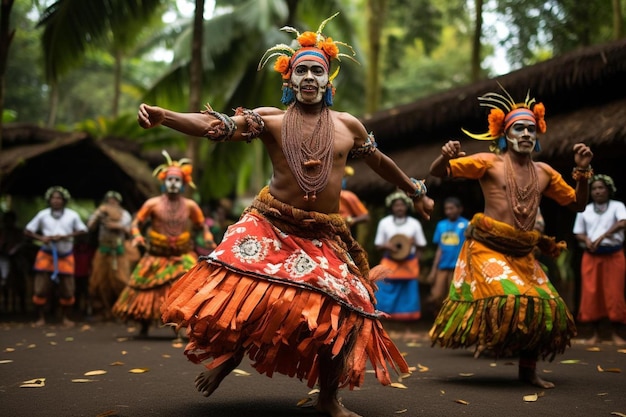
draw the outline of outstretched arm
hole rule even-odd
[[[189,136],[204,137],[217,141],[233,140],[231,141],[250,140],[263,134],[264,125],[263,116],[276,113],[280,109],[270,108],[261,108],[254,111],[243,109],[238,109],[235,116],[231,117],[227,115],[213,111],[209,106],[205,111],[196,113],[185,113],[177,112],[156,106],[152,106],[142,103],[139,107],[137,118],[139,125],[146,129],[161,125],[178,131]]]

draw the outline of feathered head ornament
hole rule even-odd
[[[192,167],[190,159],[186,158],[183,158],[178,161],[173,161],[167,151],[163,150],[161,151],[167,162],[156,167],[153,172],[153,176],[157,177],[162,183],[169,176],[175,175],[181,177],[183,180],[184,184],[188,184],[195,189],[196,187],[192,179]]]
[[[336,60],[341,62],[341,58],[347,58],[358,63],[353,57],[356,53],[351,46],[343,42],[334,41],[331,37],[327,37],[321,33],[327,23],[339,14],[339,11],[322,22],[316,32],[306,31],[301,33],[293,27],[285,26],[279,30],[295,34],[296,38],[295,45],[279,44],[268,49],[261,58],[258,66],[258,70],[262,69],[271,58],[276,58],[274,69],[282,75],[283,81],[283,95],[280,101],[287,106],[295,100],[295,95],[289,84],[293,69],[300,61],[307,60],[316,61],[330,73],[331,61]],[[338,66],[329,77],[329,84],[324,99],[326,105],[331,106],[334,93],[332,82],[338,74],[340,67]],[[339,46],[349,49],[351,55],[340,52]]]
[[[541,103],[537,103],[535,98],[530,98],[530,91],[523,102],[515,102],[508,92],[498,83],[504,94],[494,93],[488,93],[478,98],[481,106],[491,108],[488,118],[489,127],[487,132],[480,134],[474,134],[464,129],[461,130],[473,139],[480,140],[492,140],[493,142],[489,149],[495,153],[499,153],[506,148],[506,141],[505,136],[507,129],[516,122],[521,120],[528,121],[535,123],[538,133],[545,133],[547,127],[544,119],[545,115],[545,106]],[[535,147],[535,151],[540,151],[539,141],[537,140]]]

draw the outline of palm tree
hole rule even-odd
[[[62,76],[82,63],[86,51],[91,48],[100,49],[109,49],[116,60],[115,92],[114,96],[116,101],[113,105],[114,115],[117,111],[121,81],[121,62],[125,53],[131,50],[145,26],[154,21],[154,17],[162,13],[165,0],[58,0],[45,10],[38,24],[44,27],[42,41],[46,79],[52,88],[49,125],[54,124],[56,108],[57,83]]]

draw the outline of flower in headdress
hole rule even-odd
[[[545,106],[541,103],[536,103],[533,109],[537,123],[538,132],[541,133],[545,133],[547,129],[547,127],[546,123],[544,119],[545,115]]]
[[[499,109],[495,108],[490,111],[488,118],[489,126],[489,135],[495,137],[499,137],[502,133],[503,128],[504,124],[505,115],[503,111]]]
[[[283,79],[284,78],[288,78],[290,77],[285,77],[284,75],[290,75],[290,59],[287,55],[282,55],[277,57],[277,59],[274,65],[274,70],[282,74],[283,74]]]
[[[339,49],[336,44],[332,39],[333,38],[329,37],[322,40],[319,44],[320,49],[322,49],[326,55],[330,57],[330,59],[336,59],[339,53]]]
[[[305,47],[312,47],[317,45],[317,41],[318,37],[316,33],[308,31],[306,31],[298,36],[297,39],[300,46]]]

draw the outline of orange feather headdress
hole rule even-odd
[[[196,188],[192,178],[192,167],[190,159],[186,158],[183,158],[178,161],[173,161],[167,151],[163,150],[161,151],[167,162],[156,167],[153,172],[153,176],[154,176],[163,182],[169,175],[176,175],[182,177],[184,184],[189,184],[192,188]]]

